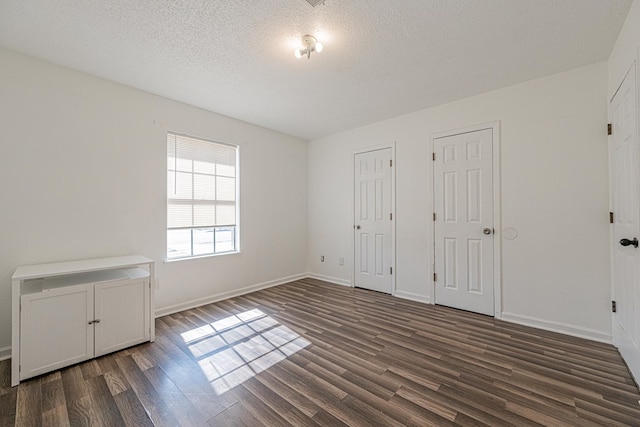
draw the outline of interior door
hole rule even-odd
[[[392,179],[391,148],[385,148],[363,153],[359,153],[354,156],[354,193],[355,199],[354,214],[354,245],[355,251],[354,266],[355,270],[354,279],[354,286],[391,294],[393,285],[392,274],[393,259],[392,254]]]
[[[434,228],[435,242],[434,246],[435,294],[435,303],[493,316],[494,310],[493,244],[493,132],[491,128],[477,131],[457,134],[434,139],[434,197],[435,215]]]
[[[636,379],[640,379],[640,251],[633,239],[640,238],[639,227],[640,216],[639,199],[639,179],[637,127],[638,119],[635,63],[626,76],[610,103],[610,111],[612,127],[612,133],[610,137],[611,202],[614,219],[612,235],[613,281],[613,297],[616,302],[616,312],[613,316],[613,324],[614,342]]]

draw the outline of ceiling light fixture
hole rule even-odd
[[[304,0],[313,7],[315,7],[321,4],[322,5],[324,5],[326,0]]]
[[[305,56],[309,59],[312,52],[316,52],[320,53],[323,49],[322,43],[318,42],[316,38],[310,35],[304,35],[301,40],[301,47],[297,48],[294,52],[296,58],[301,58]]]

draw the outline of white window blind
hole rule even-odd
[[[168,132],[167,143],[167,204],[168,258],[185,257],[231,251],[236,250],[235,235],[237,212],[237,147],[198,139]],[[216,232],[226,233],[226,244],[216,245]],[[229,246],[229,231],[232,235],[233,245]],[[211,233],[210,238],[206,238],[205,232]]]

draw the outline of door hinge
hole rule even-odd
[[[390,159],[390,167],[393,167],[393,161],[394,160]]]
[[[390,274],[393,274],[393,269],[394,268],[390,267]]]
[[[437,280],[437,275],[434,271],[433,276],[433,281],[436,282]]]
[[[21,363],[19,366],[19,372],[21,372]]]
[[[612,312],[615,313],[617,312],[617,306],[616,301],[612,301]]]
[[[613,127],[611,123],[607,124],[607,133],[608,135],[612,135],[613,131]]]
[[[609,223],[612,224],[614,223],[614,214],[613,212],[609,212]]]
[[[393,220],[393,215],[394,214],[390,213],[390,220]]]
[[[433,221],[436,221],[436,214],[434,211],[433,216]]]
[[[436,160],[436,156],[435,152],[433,153],[432,154],[432,160],[435,161]]]

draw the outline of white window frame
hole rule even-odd
[[[166,177],[167,187],[165,192],[166,200],[166,218],[167,218],[165,239],[165,260],[168,262],[221,256],[240,253],[239,197],[240,161],[239,146],[203,138],[169,131],[167,135],[167,154]],[[233,202],[235,207],[235,219],[233,224],[210,224],[205,226],[197,225],[170,227],[170,206],[183,205],[194,207],[203,204],[203,200],[197,199],[192,195],[192,199],[178,198],[170,198],[169,174],[174,173],[174,180],[178,171],[175,166],[171,170],[169,148],[170,140],[173,136],[175,144],[181,138],[185,138],[199,142],[211,144],[215,146],[232,147],[235,151],[235,198]],[[170,257],[170,232],[180,230],[189,230],[190,242],[189,254],[182,253]],[[212,252],[194,253],[194,231],[212,231],[212,241],[213,247]],[[216,251],[216,239],[215,234],[223,229],[233,229],[233,246],[231,250]],[[192,169],[190,173],[192,177],[192,194],[195,188],[194,183],[196,175],[205,175],[216,178],[223,177],[227,178],[230,176],[196,172]],[[215,198],[208,201],[214,204],[220,200]],[[227,200],[220,204],[227,204]]]

